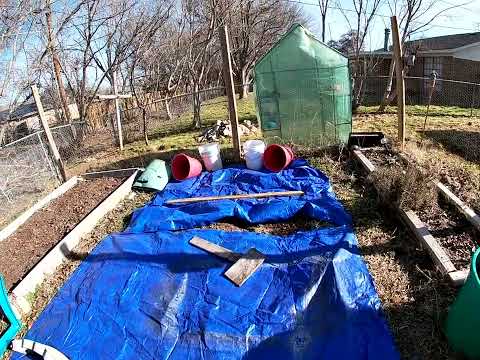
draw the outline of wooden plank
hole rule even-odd
[[[453,285],[458,287],[463,285],[465,282],[469,274],[469,270],[458,270],[449,273],[448,276],[450,280]]]
[[[365,155],[359,150],[353,150],[353,154],[354,158],[361,163],[365,170],[369,173],[373,172],[375,169],[375,167]]]
[[[261,198],[275,197],[282,196],[300,196],[304,195],[304,191],[284,191],[282,192],[267,192],[263,193],[243,194],[230,195],[216,196],[200,197],[184,198],[179,199],[169,200],[164,203],[168,204],[172,204],[191,203],[200,202],[221,200],[230,199],[234,200],[238,199]]]
[[[436,185],[439,191],[446,199],[448,201],[456,207],[466,218],[479,232],[480,230],[480,218],[478,214],[476,214],[474,210],[467,205],[447,188],[445,185],[438,181]]]
[[[399,208],[400,217],[405,221],[416,237],[420,242],[429,252],[432,258],[441,271],[446,274],[457,270],[443,248],[431,234],[428,230],[426,226],[412,210],[405,211]]]
[[[131,188],[138,172],[135,172],[127,179],[69,232],[59,243],[46,254],[12,291],[11,297],[17,307],[21,309],[24,314],[29,313],[31,309],[29,301],[29,295],[35,291],[36,287],[41,284],[46,275],[52,274],[61,263],[66,259],[84,236],[94,229],[98,222],[122,200],[131,192]]]
[[[47,119],[45,115],[43,105],[36,85],[32,85],[31,90],[32,88],[32,93],[35,101],[41,123],[47,138],[50,150],[58,168],[60,172],[62,182],[67,182],[67,177],[64,166],[57,147],[49,127]]]
[[[231,61],[229,39],[227,27],[226,25],[219,28],[219,36],[223,61],[223,75],[229,107],[229,116],[231,124],[234,155],[234,161],[240,161],[240,140],[238,128],[238,119],[236,99]]]
[[[210,242],[199,237],[195,236],[188,242],[192,245],[203,250],[219,257],[230,261],[235,262],[241,258],[241,255],[223,247],[219,245]]]
[[[75,176],[70,179],[41,199],[37,202],[31,207],[24,212],[13,221],[0,231],[0,241],[2,241],[12,234],[33,215],[33,214],[53,200],[60,196],[77,184],[79,178]]]
[[[257,249],[252,248],[229,268],[225,273],[225,276],[230,280],[237,286],[242,286],[246,281],[263,263],[265,259],[264,255],[256,250]]]
[[[396,84],[397,104],[398,130],[398,141],[400,142],[402,151],[403,151],[405,144],[405,92],[404,75],[403,66],[402,45],[400,41],[398,25],[396,16],[392,16],[391,19],[392,34],[393,46],[393,50],[395,61]]]

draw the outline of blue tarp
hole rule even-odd
[[[359,253],[350,218],[336,199],[325,176],[298,159],[290,168],[278,174],[252,171],[240,168],[228,168],[181,183],[172,183],[149,204],[135,212],[129,227],[124,233],[110,235],[100,243],[79,267],[36,321],[25,337],[56,347],[71,359],[264,359],[268,356],[278,359],[397,359],[398,356],[369,273]],[[248,232],[226,232],[218,230],[192,229],[228,217],[234,217],[250,223],[286,220],[294,215],[328,221],[332,226],[282,237]],[[187,242],[196,235],[235,251],[244,252],[253,247],[266,255],[266,261],[242,287],[236,287],[222,275],[231,264],[192,246]],[[307,195],[299,198],[292,197],[212,202],[172,206],[164,205],[166,199],[182,197],[282,190],[303,190]]]

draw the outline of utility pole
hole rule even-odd
[[[54,72],[55,77],[60,98],[66,122],[69,124],[72,122],[68,101],[63,82],[61,75],[61,67],[59,58],[57,53],[55,37],[53,30],[52,23],[51,7],[50,0],[46,0],[46,16],[47,32],[48,48],[51,54]],[[72,126],[72,133],[75,138],[76,136],[76,132]]]
[[[405,88],[404,79],[403,64],[402,47],[400,42],[398,25],[396,16],[392,16],[391,20],[393,47],[395,62],[396,83],[397,103],[398,131],[398,140],[401,145],[401,149],[403,152],[405,145]]]
[[[67,177],[65,169],[57,147],[49,127],[49,125],[44,112],[43,104],[42,104],[38,89],[36,85],[31,85],[32,92],[37,108],[39,117],[46,136],[47,138],[50,151],[55,161],[55,163],[59,171],[62,182],[67,182]]]
[[[229,116],[231,124],[234,153],[234,161],[240,161],[240,141],[238,129],[238,118],[236,101],[234,85],[232,73],[232,69],[228,34],[227,25],[219,28],[219,35],[221,46],[223,62],[223,71],[225,84],[229,107]]]

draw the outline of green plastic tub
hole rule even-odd
[[[446,325],[446,335],[450,345],[454,350],[459,352],[471,359],[480,359],[480,281],[478,271],[480,267],[479,259],[480,247],[475,252],[472,258],[470,272],[465,283],[451,307],[448,314]]]

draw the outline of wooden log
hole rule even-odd
[[[195,236],[188,242],[192,245],[214,255],[232,262],[235,262],[241,258],[241,255],[223,247],[219,245],[210,242],[199,237]]]
[[[478,214],[476,214],[474,210],[467,205],[447,188],[445,185],[440,182],[437,182],[436,185],[439,191],[446,199],[448,201],[456,207],[477,230],[480,231],[480,218]]]
[[[431,234],[428,230],[426,226],[412,210],[405,211],[399,208],[399,212],[401,217],[412,231],[415,236],[430,254],[435,263],[441,271],[442,273],[447,274],[457,270],[453,264],[443,248]]]
[[[229,195],[217,196],[199,197],[185,198],[170,200],[168,200],[164,203],[169,204],[175,204],[190,203],[210,201],[223,200],[227,199],[234,200],[238,199],[261,198],[275,197],[286,196],[300,196],[304,195],[304,191],[284,191],[282,192],[267,192],[263,193],[243,194]]]
[[[225,276],[230,280],[237,286],[242,286],[246,281],[263,263],[265,259],[264,255],[256,250],[257,249],[252,248],[229,268],[225,273]]]

